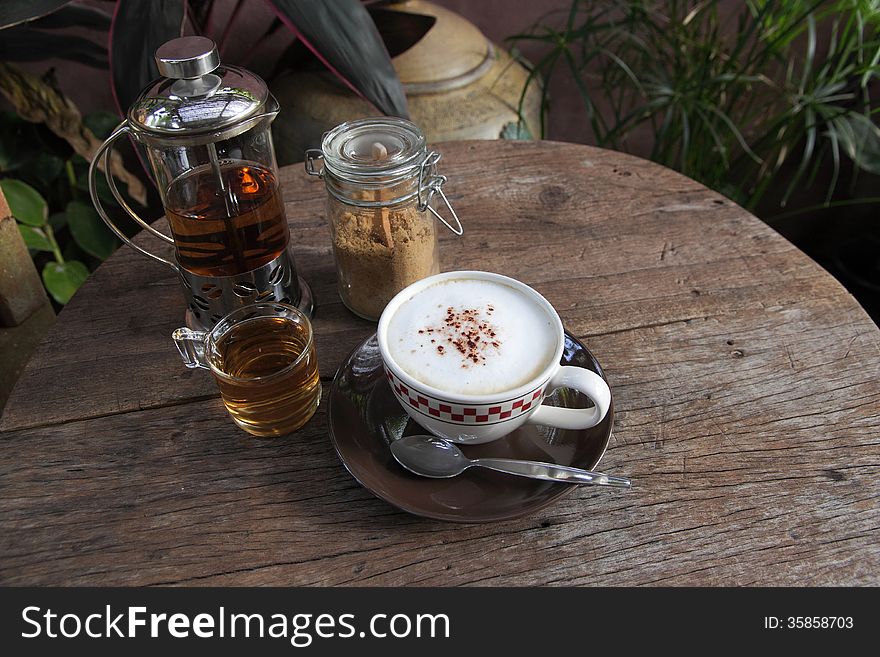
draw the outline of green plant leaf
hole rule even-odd
[[[67,221],[72,235],[77,244],[87,253],[103,260],[110,256],[118,245],[115,237],[91,205],[78,201],[71,201],[67,206]]]
[[[51,58],[57,58],[75,61],[98,68],[106,68],[108,63],[106,47],[85,38],[74,35],[42,32],[26,26],[19,26],[0,31],[0,60],[19,62],[39,62]]]
[[[88,268],[80,261],[67,261],[63,263],[50,262],[45,265],[42,271],[42,279],[48,291],[57,302],[65,305],[88,277],[89,273]]]
[[[158,70],[154,60],[156,50],[168,40],[181,36],[185,14],[183,0],[152,0],[148,2],[133,0],[118,0],[110,32],[110,63],[112,84],[117,105],[121,112],[125,112],[146,86],[158,77]]]
[[[111,15],[102,10],[97,8],[73,5],[66,5],[54,12],[32,22],[32,26],[41,29],[60,29],[72,27],[100,30],[109,30],[111,23]]]
[[[4,0],[0,9],[0,29],[9,27],[20,23],[38,18],[49,14],[70,2],[70,0]]]
[[[103,111],[99,111],[88,114],[84,117],[83,122],[99,139],[106,139],[115,127],[120,123],[121,119],[114,113]]]
[[[500,138],[504,140],[531,140],[533,138],[525,122],[510,121],[504,125],[500,133]]]
[[[25,162],[21,167],[19,171],[19,175],[32,181],[42,190],[50,189],[52,184],[62,172],[64,167],[64,159],[51,153],[42,152]]]
[[[19,169],[31,158],[39,153],[38,140],[34,124],[26,122],[13,112],[0,112],[0,171],[8,172]]]
[[[384,44],[373,20],[359,0],[335,0],[329,3],[318,0],[268,0],[268,4],[287,28],[311,50],[331,72],[350,88],[375,106],[384,114],[408,117],[406,97]]]
[[[47,222],[51,227],[53,231],[57,231],[67,226],[67,215],[62,212],[54,213],[49,216]]]
[[[110,189],[105,177],[102,172],[96,178],[96,185],[97,193],[101,202],[111,207],[117,207],[118,205]],[[89,198],[90,192],[88,181],[88,170],[84,169],[83,171],[77,174],[77,189],[81,190]],[[126,185],[123,183],[116,185],[120,191],[126,190]]]
[[[20,222],[32,226],[41,226],[45,224],[48,214],[48,208],[45,200],[36,189],[21,181],[9,178],[0,180],[0,186],[8,203],[13,216]]]
[[[18,228],[27,247],[34,250],[41,251],[52,251],[52,246],[45,233],[41,228],[22,224],[18,224]]]
[[[880,174],[880,128],[873,123],[870,118],[856,112],[849,112],[848,115],[836,118],[837,133],[844,150],[857,164],[860,168],[875,174]],[[843,125],[847,125],[849,129],[840,129]]]

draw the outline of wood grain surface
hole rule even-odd
[[[398,511],[360,488],[339,463],[329,442],[324,406],[301,432],[274,442],[251,440],[228,420],[208,374],[183,368],[169,337],[182,322],[183,301],[173,272],[122,248],[93,275],[60,316],[12,394],[0,428],[0,584],[694,585],[880,585],[880,381],[880,330],[836,281],[771,229],[728,200],[667,169],[633,157],[577,145],[542,142],[462,142],[442,145],[447,187],[465,225],[465,237],[443,236],[443,269],[487,269],[519,278],[545,295],[603,365],[615,398],[616,427],[600,469],[633,478],[629,492],[582,487],[544,511],[519,520],[471,526],[424,520]],[[350,315],[338,301],[328,229],[323,220],[324,187],[295,166],[281,172],[298,265],[317,295],[316,333],[320,368],[326,389],[343,357],[375,327]]]

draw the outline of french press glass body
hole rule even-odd
[[[312,292],[296,273],[269,126],[280,108],[260,77],[234,66],[221,66],[215,43],[205,37],[182,37],[163,44],[156,52],[156,62],[163,77],[144,90],[132,105],[123,121],[95,154],[89,173],[90,194],[97,211],[115,234],[132,248],[175,269],[180,276],[188,306],[187,321],[193,328],[210,328],[223,316],[240,306],[263,301],[279,301],[296,305],[308,315],[312,310]],[[113,142],[129,134],[145,147],[173,237],[168,237],[137,216],[119,193],[108,167]],[[103,207],[97,193],[96,180],[99,165],[103,169],[111,192],[125,211],[151,234],[174,245],[174,261],[167,260],[131,242],[118,228]]]

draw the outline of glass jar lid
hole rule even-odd
[[[427,154],[426,140],[418,126],[407,120],[395,117],[374,117],[342,123],[323,136],[321,148],[326,172],[340,179],[355,182],[379,178],[389,182],[418,175]]]
[[[156,51],[156,59],[159,70],[165,77],[154,82],[135,100],[128,112],[129,123],[137,130],[165,137],[179,137],[219,132],[238,125],[259,114],[269,105],[275,104],[264,81],[249,71],[231,66],[220,66],[220,59],[213,41],[204,37],[183,37],[166,42]]]
[[[437,151],[428,152],[424,134],[416,124],[398,117],[372,117],[340,124],[323,136],[321,149],[306,150],[304,163],[307,174],[324,178],[329,195],[346,204],[374,208],[379,208],[409,201],[414,202],[419,211],[429,211],[457,236],[463,233],[461,222],[442,189],[447,177],[437,172],[436,166],[441,156]],[[435,194],[439,195],[450,214],[452,223],[431,206],[431,199]],[[318,159],[323,159],[323,167],[320,171],[314,166]]]

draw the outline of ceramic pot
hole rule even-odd
[[[433,16],[437,20],[424,36],[411,48],[391,59],[407,95],[411,120],[422,128],[429,143],[469,139],[494,139],[510,136],[518,121],[517,108],[529,72],[505,51],[491,42],[472,24],[457,14],[431,3],[420,0],[409,0],[389,5],[392,10]],[[342,122],[378,114],[373,106],[356,95],[327,72],[291,72],[278,77],[271,89],[283,109],[272,126],[279,165],[302,161],[305,149],[320,147],[322,134]],[[540,98],[539,85],[531,85],[522,110],[531,135],[538,135]]]

